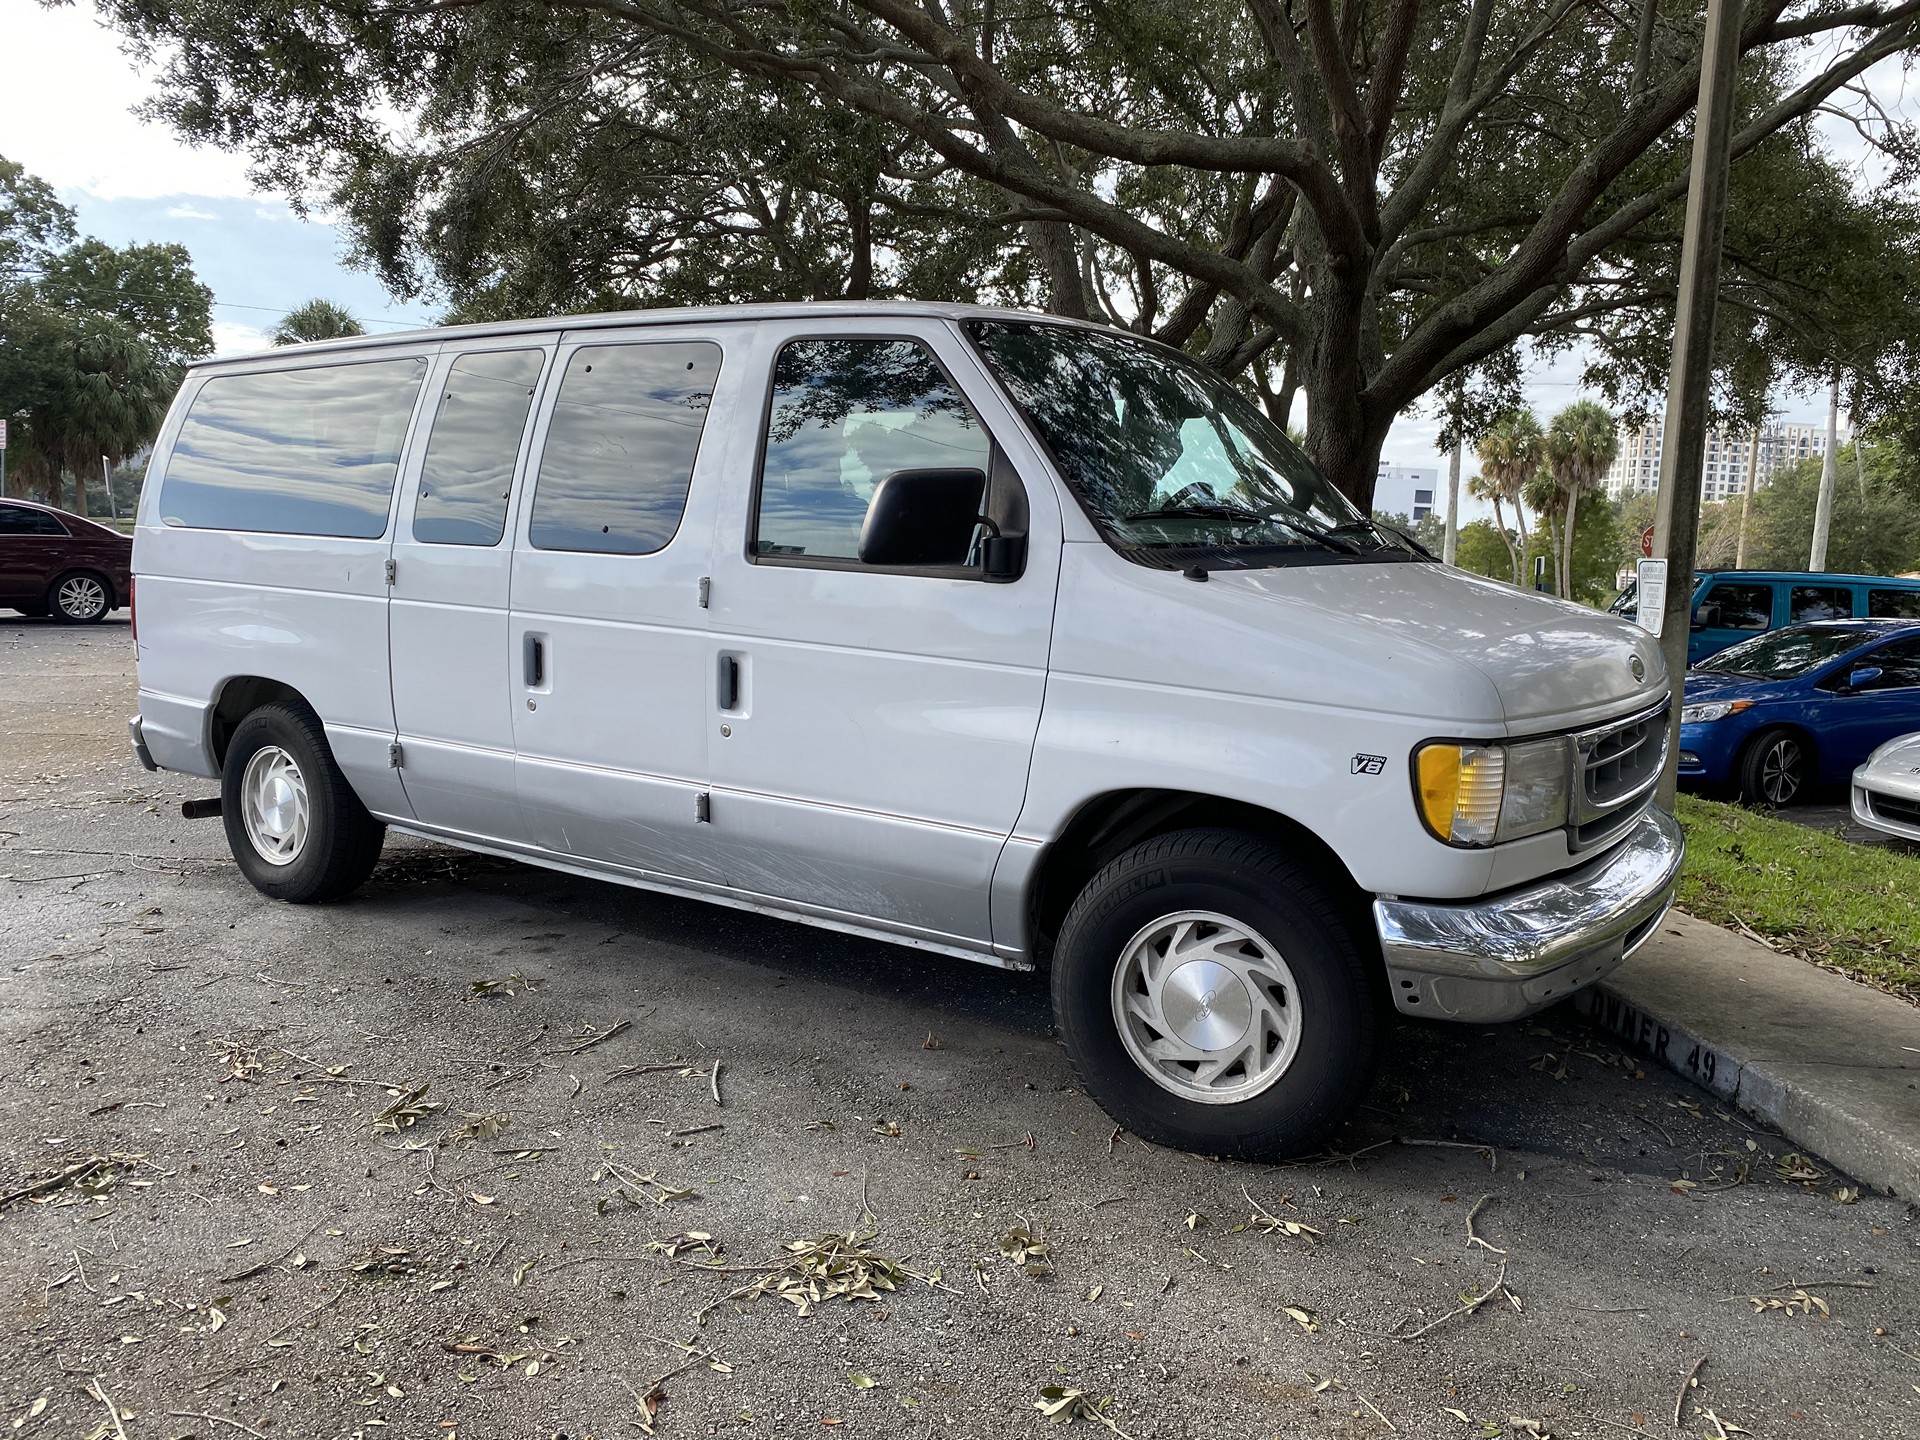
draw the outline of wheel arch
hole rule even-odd
[[[1136,845],[1174,831],[1201,828],[1221,828],[1250,832],[1272,841],[1309,866],[1337,897],[1364,951],[1376,948],[1368,907],[1372,897],[1363,891],[1342,859],[1322,838],[1296,819],[1267,808],[1231,798],[1195,791],[1139,788],[1105,792],[1083,802],[1059,833],[1042,848],[1028,881],[1024,919],[1029,953],[1038,963],[1049,958],[1062,922],[1081,889],[1110,861]]]
[[[208,747],[217,768],[223,768],[227,751],[234,731],[251,713],[265,705],[278,702],[293,703],[311,711],[312,707],[303,694],[285,682],[258,675],[237,675],[221,681],[208,712]]]

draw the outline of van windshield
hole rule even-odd
[[[985,320],[968,323],[970,336],[1049,449],[1062,475],[1111,545],[1132,560],[1169,569],[1208,564],[1236,568],[1320,561],[1426,558],[1409,539],[1376,527],[1325,479],[1277,425],[1233,387],[1172,349],[1126,336],[1052,324]]]

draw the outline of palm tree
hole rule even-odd
[[[343,307],[323,298],[314,298],[297,307],[282,318],[271,337],[272,343],[278,346],[363,335],[365,331],[361,323]]]
[[[1583,398],[1562,410],[1552,421],[1544,441],[1545,462],[1559,492],[1564,513],[1564,544],[1556,544],[1557,590],[1564,597],[1571,598],[1572,551],[1576,516],[1580,498],[1596,490],[1619,450],[1614,416],[1596,401]]]
[[[1553,560],[1554,593],[1564,596],[1565,590],[1562,578],[1562,548],[1558,521],[1564,511],[1565,495],[1549,470],[1543,465],[1523,484],[1521,492],[1526,504],[1532,508],[1539,519],[1541,532],[1546,535]]]
[[[1503,496],[1500,487],[1483,472],[1470,477],[1466,483],[1467,493],[1474,498],[1490,502],[1494,510],[1495,527],[1509,553],[1514,583],[1519,584],[1521,560],[1513,535],[1506,526],[1502,510]]]
[[[1501,500],[1514,506],[1519,537],[1519,549],[1508,543],[1514,566],[1513,583],[1522,584],[1521,567],[1529,540],[1521,490],[1540,467],[1542,435],[1538,422],[1529,409],[1518,408],[1502,413],[1476,442],[1483,487],[1479,493],[1495,500],[1497,522]]]

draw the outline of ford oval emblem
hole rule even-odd
[[[1641,658],[1637,654],[1630,657],[1628,664],[1633,677],[1637,682],[1645,679],[1645,667]]]

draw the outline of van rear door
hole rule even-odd
[[[516,800],[509,589],[511,576],[510,522],[517,479],[523,470],[537,394],[556,345],[534,336],[521,343],[509,337],[442,350],[430,377],[425,436],[410,449],[394,541],[390,611],[393,701],[404,785],[416,819],[424,825],[476,837],[524,843],[528,832]]]

